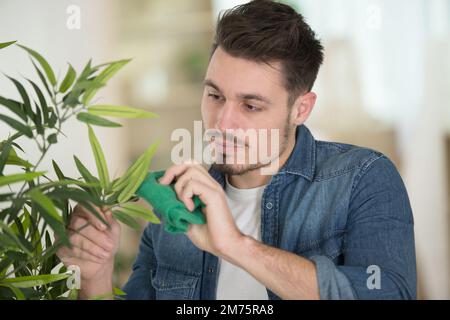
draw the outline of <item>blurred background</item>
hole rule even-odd
[[[393,160],[401,174],[407,187],[414,214],[418,271],[419,299],[450,299],[450,169],[450,0],[293,0],[285,1],[301,12],[322,41],[325,48],[325,61],[314,90],[318,95],[318,101],[310,120],[306,123],[317,139],[331,140],[370,147],[383,152]],[[43,54],[62,78],[69,62],[79,71],[91,57],[94,64],[125,58],[134,58],[97,96],[97,102],[128,105],[147,109],[160,115],[159,119],[123,121],[123,128],[95,129],[104,149],[111,174],[117,176],[153,142],[160,138],[162,143],[152,163],[152,171],[169,167],[171,148],[177,143],[169,141],[172,131],[177,128],[193,129],[195,120],[201,120],[200,109],[203,76],[206,71],[215,24],[219,12],[247,1],[203,0],[96,0],[44,0],[38,1],[0,0],[0,42],[15,40]],[[73,120],[62,130],[69,136],[57,144],[42,166],[49,168],[53,157],[69,176],[77,176],[72,156],[76,154],[91,171],[96,169],[88,141],[86,126]],[[140,233],[123,225],[123,236],[117,260],[115,285],[122,286],[129,276],[140,238]],[[26,54],[17,48],[11,47],[1,52],[0,70],[7,75],[35,78],[33,67]],[[0,95],[17,99],[15,87],[0,74]],[[0,123],[0,140],[7,137],[9,128]],[[33,151],[27,157],[33,160]]]

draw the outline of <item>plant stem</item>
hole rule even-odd
[[[49,148],[49,147],[45,149],[44,148],[41,155],[39,159],[34,167],[34,171],[33,169],[32,172],[36,172],[37,168],[42,161],[46,154]],[[22,186],[19,192],[17,197],[19,198],[23,196],[23,192],[25,187],[27,184],[27,182],[25,182]]]
[[[41,152],[41,155],[34,167],[34,171],[33,169],[32,172],[36,172],[40,163],[41,163],[51,146],[51,144],[50,143],[47,147],[46,143],[44,135],[43,138],[43,143],[42,150],[39,144],[37,138],[36,141]],[[66,119],[62,119],[60,118],[58,105],[56,105],[56,101],[55,99],[56,93],[54,87],[53,89],[53,93],[52,100],[55,104],[54,108],[58,118],[58,127],[56,128],[57,132],[61,132],[62,124],[63,123],[65,122],[67,118]],[[26,181],[22,186],[19,192],[18,196],[21,197],[25,187],[28,183]],[[39,177],[38,179],[38,184],[39,182]]]

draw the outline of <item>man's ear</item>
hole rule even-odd
[[[292,107],[291,114],[291,118],[294,124],[298,126],[304,123],[307,119],[312,111],[314,106],[317,99],[317,95],[313,92],[309,92],[299,96],[294,103]]]

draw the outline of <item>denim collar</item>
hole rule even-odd
[[[291,154],[283,167],[279,171],[278,173],[286,173],[290,174],[299,175],[303,177],[309,181],[312,181],[315,172],[316,156],[316,142],[314,138],[309,130],[305,125],[301,125],[296,128],[296,141],[295,146]]]
[[[304,125],[301,125],[296,128],[296,140],[294,148],[288,159],[283,166],[278,172],[277,174],[289,174],[302,176],[309,181],[312,181],[315,172],[316,150],[316,145],[315,140],[308,128]],[[209,170],[210,175],[224,187],[225,183],[224,175],[211,167]]]

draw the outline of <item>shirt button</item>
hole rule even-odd
[[[271,209],[273,208],[273,204],[270,202],[269,201],[266,205],[266,208],[270,210]]]
[[[209,273],[211,273],[215,270],[211,267],[209,267],[208,270]]]

